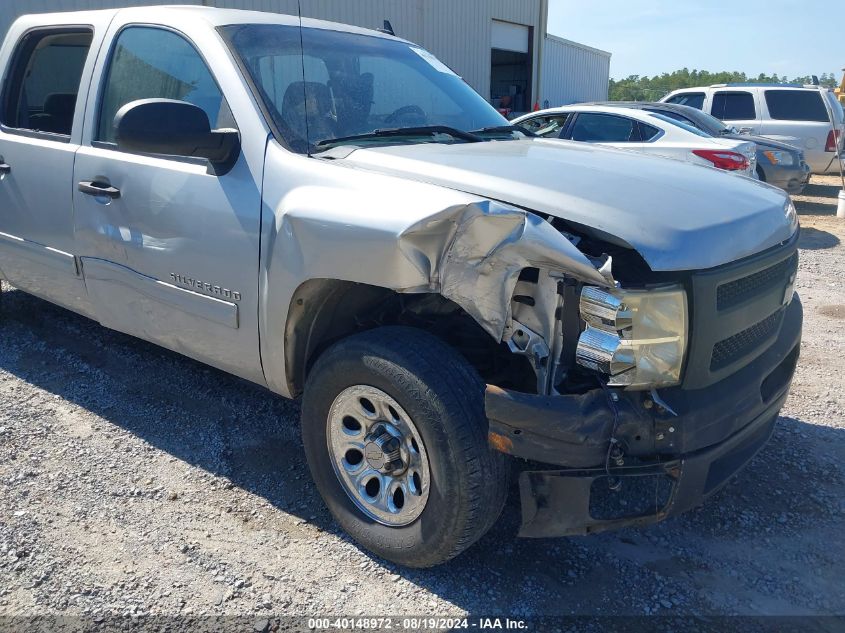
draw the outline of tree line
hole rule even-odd
[[[685,69],[650,77],[634,75],[618,80],[611,79],[609,83],[609,99],[613,101],[656,101],[670,92],[678,89],[726,83],[771,83],[812,84],[812,77],[808,76],[789,79],[785,76],[760,74],[756,77],[750,77],[742,72],[714,72]],[[840,82],[834,73],[823,73],[818,77],[821,85],[831,88],[837,87]]]

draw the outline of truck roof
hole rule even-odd
[[[15,24],[24,23],[28,26],[78,24],[97,18],[107,17],[113,19],[119,16],[132,20],[144,21],[167,26],[177,26],[186,20],[202,20],[212,27],[240,24],[273,24],[298,26],[300,21],[298,16],[267,12],[188,5],[161,5],[157,6],[134,7],[85,11],[43,13],[23,15],[16,20]],[[403,41],[399,38],[374,30],[340,23],[308,18],[302,18],[303,27],[354,33]]]
[[[709,87],[714,88],[735,87],[758,88],[783,88],[814,89],[818,89],[818,86],[789,83],[776,83],[772,82],[768,83],[744,82],[739,82],[735,83],[730,83],[714,84]]]

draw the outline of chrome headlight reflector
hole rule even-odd
[[[623,347],[621,339],[614,333],[588,325],[580,337],[576,352],[578,364],[610,376],[617,376],[635,367],[635,362],[631,350]]]
[[[586,286],[581,293],[580,310],[587,327],[579,338],[576,354],[577,364],[608,375],[608,385],[639,389],[647,389],[679,384],[687,343],[687,304],[685,291],[679,286],[669,286],[650,290],[632,290],[614,289],[609,291]]]

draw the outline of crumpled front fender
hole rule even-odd
[[[502,339],[509,314],[510,301],[521,270],[528,267],[560,271],[585,282],[607,286],[607,281],[575,246],[550,224],[533,214],[491,200],[441,212],[408,228],[399,236],[400,248],[411,256],[421,253],[432,263],[431,275],[441,294],[461,306],[487,331],[498,340]]]
[[[290,360],[286,355],[285,331],[291,331],[289,320],[307,311],[291,310],[298,289],[310,280],[333,280],[365,284],[407,294],[438,293],[461,307],[497,341],[502,341],[511,316],[511,299],[521,271],[528,266],[541,269],[542,278],[551,282],[542,292],[554,294],[551,271],[603,286],[608,283],[584,255],[553,226],[530,212],[465,192],[350,167],[339,160],[318,160],[290,155],[271,143],[268,147],[262,224],[260,276],[262,361],[269,386],[282,395],[291,395],[289,379]],[[536,330],[545,336],[547,327]]]

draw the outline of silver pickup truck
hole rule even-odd
[[[15,21],[0,51],[0,275],[13,286],[96,320],[302,401],[302,444],[317,487],[336,520],[365,548],[406,566],[431,566],[450,559],[482,536],[501,514],[513,472],[518,469],[523,537],[562,536],[654,522],[693,507],[719,488],[766,443],[787,394],[799,352],[803,308],[793,291],[797,267],[798,220],[788,196],[769,186],[712,169],[620,151],[535,138],[513,127],[430,52],[388,34],[282,15],[172,6],[30,16]]]

